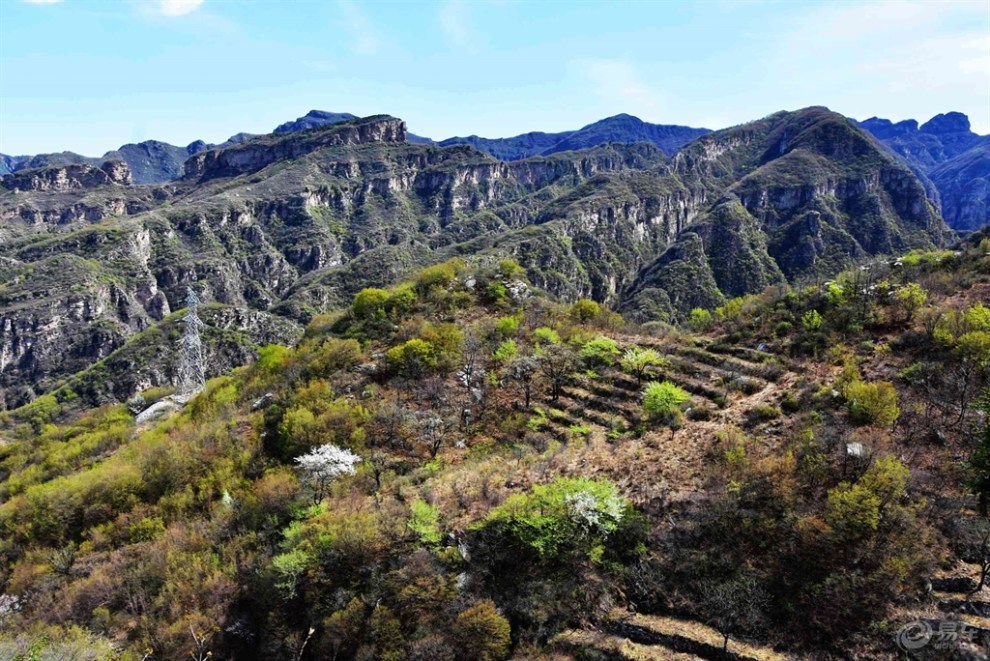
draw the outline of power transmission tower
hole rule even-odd
[[[179,343],[180,358],[179,371],[179,388],[180,394],[192,395],[202,390],[205,385],[205,369],[200,332],[204,325],[198,315],[198,308],[200,301],[193,289],[188,286],[186,300],[186,313],[183,318],[184,324],[184,331]]]

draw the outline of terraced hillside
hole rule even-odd
[[[631,324],[589,299],[561,305],[534,288],[517,262],[476,265],[450,259],[391,289],[362,289],[344,312],[314,317],[296,347],[260,347],[258,361],[212,380],[191,400],[156,387],[128,403],[88,409],[74,382],[0,417],[0,578],[7,610],[0,655],[42,650],[180,656],[197,644],[217,658],[511,658],[898,658],[898,632],[973,626],[978,645],[983,627],[990,444],[981,394],[990,386],[990,238],[953,251],[915,252],[844,273],[826,286],[772,288],[690,316],[693,328]]]

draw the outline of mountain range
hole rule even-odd
[[[199,145],[176,180],[143,186],[121,161],[19,170],[0,179],[0,343],[0,383],[7,406],[25,402],[75,374],[91,370],[79,387],[97,401],[118,399],[140,389],[170,381],[175,367],[146,347],[135,349],[134,338],[147,343],[162,336],[151,332],[183,305],[186,288],[193,285],[206,301],[220,306],[221,330],[239,333],[245,344],[291,340],[314,315],[346,305],[358,291],[400,279],[414,269],[458,256],[481,262],[512,256],[525,268],[532,284],[566,300],[585,296],[611,305],[635,320],[679,321],[695,307],[709,308],[774,283],[826,277],[867,257],[944,244],[951,236],[923,184],[903,160],[846,117],[815,106],[702,135],[670,155],[653,142],[609,142],[588,148],[502,161],[471,144],[410,143],[404,122],[386,115],[357,119],[311,114],[266,136],[240,136],[219,146]],[[616,135],[607,119],[567,136],[556,145],[579,145]],[[620,116],[613,124],[644,131],[651,140],[670,140],[677,131]],[[228,368],[242,353],[218,350],[216,369]],[[119,360],[111,383],[91,369]]]

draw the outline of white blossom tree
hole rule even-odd
[[[340,476],[355,473],[355,465],[362,461],[361,457],[350,451],[331,444],[326,444],[294,459],[313,491],[314,504],[319,504],[327,494],[330,484]]]

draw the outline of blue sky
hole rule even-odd
[[[990,1],[911,2],[888,0],[865,2],[527,2],[508,0],[371,2],[298,0],[0,0],[0,152],[14,154],[69,150],[95,156],[125,143],[153,138],[184,145],[197,138],[218,143],[237,131],[265,132],[314,108],[363,114],[387,113],[404,118],[413,132],[435,138],[472,134],[501,138],[530,130],[568,130],[623,111],[653,122],[721,128],[778,111],[820,104],[859,119],[871,116],[924,119],[948,110],[966,111],[978,133],[990,133]]]

